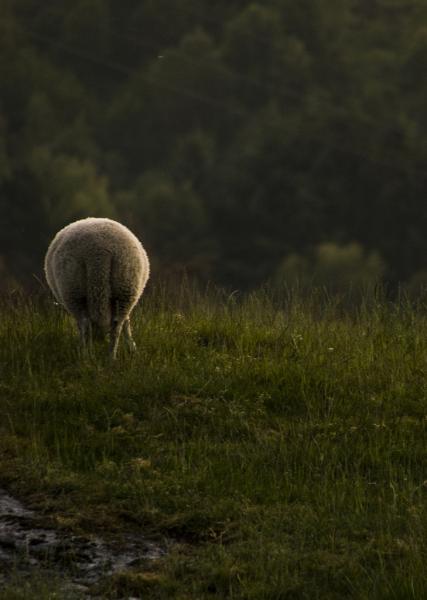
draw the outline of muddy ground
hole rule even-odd
[[[62,530],[42,526],[44,520],[35,512],[27,508],[19,501],[0,488],[0,586],[5,585],[12,574],[24,578],[35,572],[58,577],[64,582],[64,589],[81,593],[83,597],[91,598],[90,588],[103,578],[138,566],[157,559],[166,553],[166,547],[146,540],[139,533],[123,535],[119,541],[111,542],[96,536],[90,537],[77,536]]]

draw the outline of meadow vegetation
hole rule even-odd
[[[245,297],[213,290],[202,293],[188,286],[173,294],[165,286],[150,290],[133,318],[138,354],[129,358],[122,347],[117,365],[109,363],[106,348],[98,347],[91,358],[81,358],[74,324],[64,312],[47,299],[5,298],[0,307],[0,485],[55,521],[57,527],[112,538],[130,530],[167,544],[169,551],[162,559],[101,581],[94,592],[106,598],[137,597],[198,600],[221,598],[245,600],[315,599],[414,600],[427,598],[427,459],[427,320],[424,308],[401,301],[391,303],[374,295],[356,306],[315,293],[305,301],[286,290],[281,294],[261,291]],[[32,589],[32,598],[53,598],[56,585],[43,582]],[[25,584],[12,584],[0,598],[26,598]]]

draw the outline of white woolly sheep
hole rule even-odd
[[[48,284],[57,300],[76,319],[83,347],[92,339],[92,333],[110,334],[110,351],[112,358],[116,358],[119,338],[123,327],[129,349],[133,351],[136,347],[132,337],[129,317],[143,291],[149,276],[149,261],[146,253],[137,237],[125,226],[115,221],[105,218],[86,218],[72,223],[59,231],[50,244],[45,259],[45,273]]]

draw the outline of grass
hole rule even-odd
[[[114,537],[129,529],[154,539],[173,539],[168,556],[149,565],[106,579],[96,589],[105,599],[132,596],[162,599],[311,600],[315,599],[406,600],[427,599],[427,319],[422,309],[373,299],[356,309],[344,309],[339,303],[315,296],[306,302],[289,296],[279,301],[263,291],[241,300],[218,293],[202,294],[188,288],[173,294],[162,288],[148,295],[132,319],[139,352],[131,359],[123,352],[115,365],[108,362],[106,349],[98,348],[92,359],[81,359],[74,325],[66,314],[47,302],[7,299],[0,309],[0,483],[42,512],[52,514],[59,528]],[[25,598],[13,584],[0,598]],[[55,598],[44,589],[35,598]]]

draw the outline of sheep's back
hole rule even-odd
[[[91,297],[108,296],[110,300],[121,302],[133,306],[139,299],[149,275],[149,265],[147,256],[139,240],[125,227],[119,223],[106,219],[87,218],[73,223],[58,232],[50,246],[46,257],[45,266],[47,280],[54,294],[66,307],[70,297],[84,296]]]

